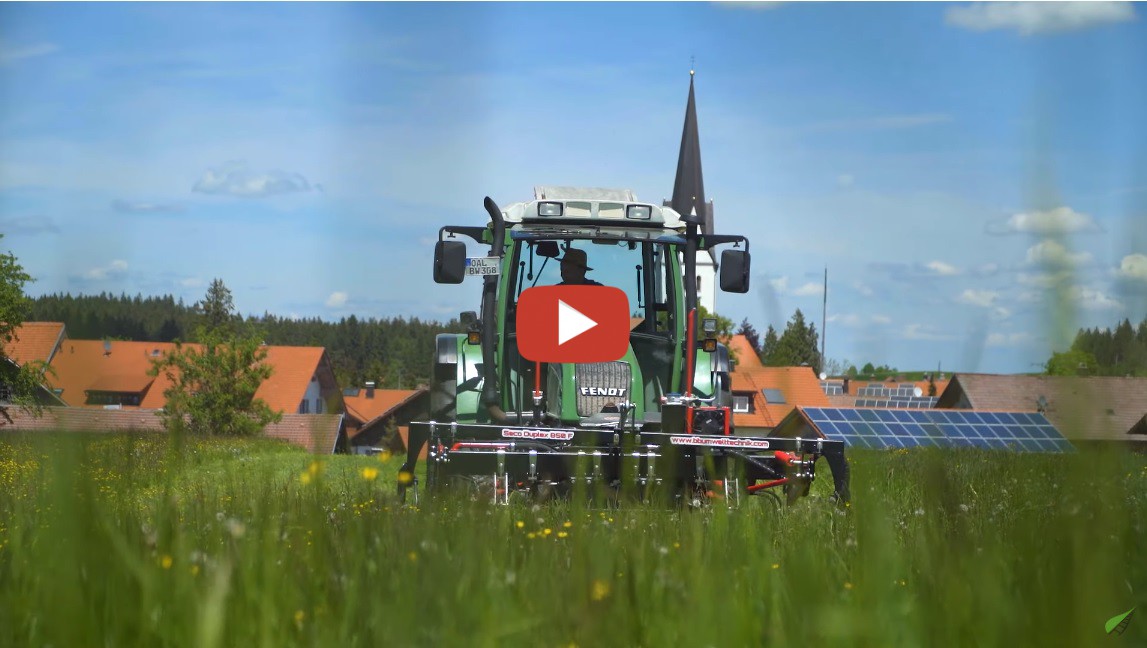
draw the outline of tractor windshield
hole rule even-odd
[[[604,285],[621,289],[628,298],[633,332],[654,335],[672,336],[675,311],[672,268],[672,248],[664,243],[645,241],[568,239],[547,241],[520,241],[513,281],[514,302],[524,289],[535,286],[570,285]]]

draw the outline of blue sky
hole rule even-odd
[[[950,371],[1026,372],[1069,343],[1075,329],[1147,317],[1147,57],[1143,5],[1116,3],[981,4],[694,3],[302,4],[0,4],[0,247],[15,254],[36,279],[29,292],[174,294],[194,302],[214,276],[226,281],[241,312],[336,318],[347,315],[445,317],[477,307],[478,285],[437,286],[430,277],[431,246],[440,225],[484,223],[483,196],[504,204],[531,198],[534,184],[628,187],[650,202],[671,195],[691,60],[695,55],[697,101],[707,196],[715,201],[717,230],[751,237],[755,285],[749,294],[717,297],[722,315],[780,328],[798,307],[820,326],[823,268],[829,271],[827,355],[835,359]]]

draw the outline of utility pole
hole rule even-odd
[[[826,264],[824,275],[823,305],[822,314],[821,351],[821,372],[826,373],[826,366],[827,362],[825,354],[826,342],[827,307],[827,266]]]

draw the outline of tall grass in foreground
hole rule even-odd
[[[853,452],[854,503],[843,511],[817,495],[783,511],[764,506],[684,512],[647,508],[600,511],[565,505],[495,507],[458,500],[424,500],[421,510],[400,507],[393,497],[397,462],[360,457],[315,457],[270,441],[191,441],[176,455],[162,436],[40,435],[0,439],[0,646],[354,646],[397,645],[499,646],[940,645],[1135,645],[1147,638],[1147,615],[1133,620],[1123,637],[1105,636],[1103,622],[1135,605],[1147,605],[1147,457],[1093,452],[1047,456],[965,451]]]

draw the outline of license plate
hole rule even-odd
[[[466,276],[479,276],[500,275],[500,259],[497,257],[477,257],[466,259]]]

